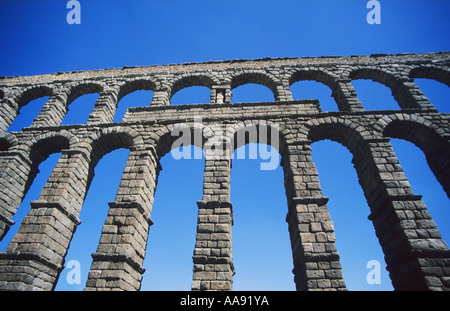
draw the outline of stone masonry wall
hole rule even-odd
[[[38,76],[0,78],[0,239],[12,225],[21,227],[5,251],[0,254],[0,290],[53,290],[58,280],[72,236],[80,222],[78,218],[97,163],[106,154],[118,148],[128,148],[130,153],[115,200],[109,203],[110,208],[86,284],[86,290],[139,290],[144,271],[143,264],[150,226],[153,200],[160,170],[159,159],[170,151],[183,132],[191,134],[188,142],[205,150],[203,195],[198,202],[197,238],[193,252],[193,290],[232,290],[234,271],[232,249],[233,208],[230,199],[230,176],[233,150],[248,142],[266,143],[276,147],[281,155],[288,206],[286,211],[292,250],[294,280],[297,290],[346,290],[339,254],[335,244],[334,226],[327,207],[328,198],[323,196],[317,171],[311,157],[311,143],[325,139],[337,141],[349,149],[362,188],[371,210],[370,217],[383,250],[393,286],[397,290],[450,290],[450,253],[420,196],[413,192],[390,143],[390,138],[400,138],[413,142],[424,152],[431,169],[450,198],[450,114],[440,113],[414,83],[415,78],[434,79],[450,86],[450,53],[376,55],[366,56],[241,60],[58,73]],[[388,86],[399,105],[399,110],[366,111],[351,84],[353,79],[370,79]],[[31,209],[21,224],[15,224],[12,219],[37,173],[39,164],[55,151],[63,153],[37,201],[31,202]],[[332,112],[323,111],[318,100],[293,101],[289,86],[300,80],[313,80],[329,86],[340,111]],[[96,92],[100,95],[86,124],[60,126],[70,103],[80,96]],[[262,103],[233,103],[232,89],[247,83],[258,83],[272,90],[275,101]],[[30,127],[18,132],[9,132],[8,128],[22,107],[31,101],[44,96],[50,97]],[[135,90],[152,90],[154,94],[150,105],[128,109],[121,122],[114,123],[113,119],[119,100]],[[196,85],[210,87],[210,103],[170,106],[171,97],[181,89]]]

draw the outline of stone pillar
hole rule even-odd
[[[338,106],[339,111],[354,112],[365,111],[364,107],[360,101],[357,97],[356,91],[351,83],[351,80],[345,80],[341,79],[336,82],[332,91],[332,96],[335,100]]]
[[[7,98],[3,98],[5,99],[0,100],[0,132],[6,132],[17,116],[19,111],[19,108],[17,104],[13,101]]]
[[[293,96],[290,88],[291,86],[289,82],[289,80],[283,80],[282,84],[283,88],[283,91],[284,95],[282,99],[284,101],[294,101]]]
[[[164,90],[158,90],[154,91],[153,97],[152,99],[151,106],[161,106],[170,105],[170,95],[169,97],[170,91],[166,89],[162,89]]]
[[[436,108],[430,102],[428,98],[424,95],[416,84],[413,79],[399,78],[397,82],[392,86],[392,94],[395,99],[398,103],[402,109],[416,109],[425,110],[431,112],[438,112]]]
[[[282,163],[284,171],[286,192],[288,201],[288,213],[286,218],[289,228],[292,250],[294,267],[293,272],[297,290],[305,291],[316,290],[347,290],[343,278],[339,255],[336,249],[334,228],[326,204],[329,198],[323,197],[317,171],[311,157],[311,149],[309,140],[295,144],[288,145],[282,159]]]
[[[62,155],[47,182],[38,200],[31,202],[31,209],[24,219],[18,232],[14,237],[4,253],[0,253],[0,290],[52,290],[55,286],[60,273],[63,268],[64,260],[73,234],[80,222],[78,218],[85,195],[89,176],[89,161],[85,153],[63,150]]]
[[[217,157],[206,152],[205,159],[205,165],[202,201],[197,202],[199,210],[198,215],[197,234],[193,260],[194,264],[193,275],[192,290],[232,290],[232,281],[234,270],[232,258],[232,248],[231,229],[233,221],[232,212],[232,204],[229,202],[230,198],[230,181],[231,159],[228,157]]]
[[[278,84],[280,85],[276,85],[276,96],[275,101],[288,101],[292,100],[292,94],[288,85],[282,84]]]
[[[450,140],[448,143],[444,142],[442,143],[438,143],[438,148],[437,152],[429,153],[425,153],[427,162],[431,170],[447,195],[450,200],[450,178],[447,176],[450,176],[450,161],[447,160],[450,159]]]
[[[149,150],[131,150],[119,188],[114,202],[109,203],[110,209],[103,228],[99,244],[96,253],[92,254],[93,260],[86,286],[86,291],[105,290],[114,290],[135,291],[140,289],[142,276],[145,271],[143,265],[149,229],[153,223],[150,217],[159,172],[161,168],[153,148]]]
[[[88,125],[100,124],[107,123],[112,123],[114,118],[118,102],[117,101],[117,94],[113,92],[101,92],[100,95],[95,104],[95,106],[88,119],[87,124]]]
[[[7,151],[3,152],[0,152],[0,229],[0,240],[2,240],[4,236],[14,222],[12,219],[21,203],[29,186],[29,181],[32,180],[32,176],[35,176],[37,172],[31,172],[32,168],[31,160],[24,153],[13,151]]]
[[[450,253],[427,209],[420,196],[414,194],[393,150],[388,139],[372,140],[367,143],[367,148],[356,155],[353,161],[371,211],[369,218],[373,222],[377,236],[384,253],[387,266],[395,290],[438,290],[450,288],[450,271],[445,267],[450,267]]]
[[[60,94],[51,97],[44,105],[40,113],[32,123],[30,127],[34,128],[36,127],[59,126],[67,112],[67,107],[66,100],[67,102],[66,94]]]

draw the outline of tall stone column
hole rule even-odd
[[[99,244],[96,253],[92,254],[93,259],[86,286],[86,291],[105,290],[120,290],[131,291],[140,290],[142,275],[145,271],[143,265],[149,229],[153,223],[150,217],[158,176],[160,169],[159,161],[153,148],[149,150],[131,150],[115,200],[109,203],[110,209],[104,224]]]
[[[230,179],[231,161],[230,157],[226,157],[216,156],[209,152],[205,152],[205,166],[203,186],[203,194],[202,201],[197,202],[199,210],[198,213],[197,234],[193,260],[194,265],[193,274],[192,290],[232,290],[232,281],[234,270],[232,258],[232,245],[231,230],[233,221],[232,210],[232,204],[229,202],[230,198]]]
[[[32,164],[31,161],[26,154],[18,151],[7,151],[3,152],[0,152],[0,229],[0,239],[1,241],[9,229],[14,223],[12,219],[20,205],[27,191],[29,185],[30,175],[34,175],[38,172],[31,172],[32,168]]]
[[[334,97],[340,111],[355,112],[363,111],[365,110],[362,104],[358,98],[355,90],[350,80],[346,80],[340,79],[334,85],[332,92],[332,97]]]
[[[403,78],[399,78],[397,82],[393,84],[392,89],[392,94],[402,109],[416,109],[425,110],[431,112],[437,112],[437,109],[431,104],[429,100],[421,91],[415,82],[411,79]]]
[[[277,84],[276,89],[277,96],[275,99],[275,101],[289,101],[293,100],[292,94],[288,85],[282,83],[278,85]]]
[[[170,91],[166,89],[160,89],[162,90],[158,90],[154,91],[153,97],[152,99],[151,106],[163,106],[170,105],[170,95],[169,97]]]
[[[343,278],[339,255],[336,249],[334,227],[326,205],[328,199],[322,195],[321,188],[318,177],[318,173],[311,158],[311,149],[309,141],[288,145],[282,159],[282,163],[284,171],[286,192],[288,201],[288,213],[286,218],[289,228],[292,249],[294,269],[293,268],[294,278],[297,290],[305,291],[316,290],[345,290],[346,286]]]
[[[0,100],[0,132],[6,132],[15,119],[18,115],[19,111],[19,107],[18,106],[15,102],[8,98],[5,98]]]
[[[293,95],[290,88],[291,86],[288,80],[287,82],[286,80],[282,82],[283,88],[284,98],[281,100],[286,101],[293,101]]]
[[[67,112],[67,107],[66,100],[67,102],[66,94],[57,94],[59,95],[52,96],[44,105],[41,111],[32,123],[30,127],[40,127],[55,126],[59,126]]]
[[[94,108],[87,121],[87,125],[101,124],[108,123],[112,123],[113,121],[117,106],[117,95],[113,92],[102,92],[96,102]]]
[[[80,222],[78,218],[85,197],[89,173],[89,159],[83,152],[63,150],[62,155],[47,182],[38,200],[31,202],[31,209],[23,221],[18,232],[14,237],[4,253],[0,253],[0,290],[52,290],[55,286],[64,263],[64,259],[74,232]]]
[[[374,227],[385,256],[387,267],[395,290],[428,290],[450,288],[450,272],[447,268],[450,264],[450,253],[427,209],[426,204],[421,200],[421,196],[414,194],[394,152],[388,139],[381,139],[368,142],[367,148],[355,156],[353,161],[371,211],[369,219],[373,221]]]

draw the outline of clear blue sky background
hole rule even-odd
[[[450,0],[381,0],[381,25],[369,25],[366,21],[366,0],[309,0],[268,0],[210,1],[81,0],[81,25],[67,25],[66,0],[43,1],[0,0],[0,76],[34,75],[64,71],[96,69],[243,58],[365,55],[375,53],[412,53],[450,51]],[[233,286],[237,290],[294,290],[290,244],[285,218],[287,209],[282,170],[259,171],[259,160],[234,160],[232,170],[231,201],[234,207],[233,250],[236,273]],[[168,154],[161,161],[163,169],[160,175],[152,216],[155,222],[150,231],[142,290],[189,290],[192,279],[192,254],[195,242],[197,209],[196,202],[202,195],[203,160],[175,160]],[[336,142],[322,141],[313,144],[313,159],[317,166],[324,195],[330,197],[328,205],[335,227],[344,276],[350,290],[392,290],[385,267],[383,255],[368,217],[369,210],[356,176],[349,151]],[[96,167],[96,173],[80,216],[82,223],[77,230],[65,261],[74,259],[81,263],[82,285],[69,285],[66,281],[67,269],[62,272],[57,290],[83,290],[91,262],[90,254],[95,251],[108,208],[107,202],[114,198],[128,154],[128,150],[118,150],[105,156]],[[426,164],[423,153],[408,141],[392,140],[394,148],[416,194],[422,194],[446,242],[450,243],[450,208],[448,199]],[[366,109],[400,109],[386,87],[371,81],[359,80],[353,82],[359,97]],[[0,245],[3,252],[29,209],[29,201],[37,198],[59,156],[55,154],[40,165],[41,170],[14,219],[16,223]],[[329,89],[320,83],[298,82],[291,87],[295,99],[319,98],[324,111],[338,110]],[[437,82],[418,79],[417,84],[441,112],[449,112],[449,88]],[[98,94],[82,96],[72,104],[63,124],[85,123]],[[233,90],[233,102],[273,100],[273,94],[263,86],[245,85]],[[174,96],[172,104],[209,102],[209,89],[193,87],[181,91]],[[16,131],[30,124],[46,100],[41,98],[27,105],[9,131]],[[127,107],[150,105],[152,91],[131,93],[120,102],[116,122]],[[380,285],[368,285],[366,263],[374,258],[382,263],[382,278]]]

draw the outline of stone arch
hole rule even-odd
[[[344,108],[345,104],[343,103],[345,100],[343,97],[342,91],[339,87],[338,82],[338,77],[324,70],[314,69],[298,69],[291,74],[289,78],[289,88],[295,83],[301,81],[313,81],[321,83],[328,87],[332,91],[331,95],[334,99],[340,110],[345,110]]]
[[[347,148],[353,154],[359,153],[361,146],[366,145],[366,140],[370,140],[375,138],[366,128],[359,124],[346,119],[342,119],[338,117],[332,116],[328,118],[322,118],[316,119],[306,122],[304,126],[300,130],[302,139],[309,140],[313,142],[325,139],[329,139],[338,142]]]
[[[0,214],[5,217],[0,222],[7,222],[0,225],[0,241],[14,222],[12,219],[39,172],[39,165],[48,158],[51,154],[58,153],[68,149],[72,138],[69,133],[62,131],[62,133],[46,133],[32,138],[21,144],[17,144],[17,139],[8,134],[0,138],[0,142],[4,139],[10,147],[8,151],[3,152],[1,157],[2,171],[0,178],[3,186],[1,190]]]
[[[391,89],[392,94],[394,98],[397,102],[401,109],[415,109],[420,108],[418,101],[413,95],[410,88],[405,84],[411,82],[406,80],[402,79],[384,69],[372,68],[368,67],[366,68],[360,68],[352,70],[347,77],[351,80],[365,79],[380,83]],[[418,89],[416,85],[414,89]]]
[[[333,74],[328,72],[324,70],[314,69],[298,69],[291,74],[289,78],[289,83],[290,87],[295,82],[307,80],[319,82],[324,84],[333,90],[337,81],[338,77],[334,76]]]
[[[156,91],[158,88],[158,84],[152,79],[145,77],[147,78],[137,78],[124,81],[119,84],[116,89],[117,91],[117,103],[119,103],[122,98],[131,93],[137,91],[141,90],[152,91]]]
[[[437,142],[444,143],[444,142],[448,143],[450,133],[448,133],[442,128],[436,125],[432,122],[420,116],[412,116],[408,114],[397,113],[381,117],[373,126],[377,136],[378,134],[381,137],[389,137],[402,138],[396,136],[401,136],[405,139],[413,143],[420,148],[426,151],[433,147]],[[426,135],[420,135],[420,131],[426,131]],[[432,140],[428,141],[427,136],[431,136]]]
[[[411,70],[408,75],[409,78],[419,78],[432,79],[442,83],[450,87],[450,72],[448,69],[437,67],[431,66],[422,66],[416,67],[412,69]]]
[[[100,132],[93,134],[82,141],[78,142],[72,149],[72,151],[84,153],[88,157],[89,167],[87,173],[86,189],[85,194],[86,194],[95,175],[95,168],[100,160],[107,154],[115,150],[123,148],[131,151],[137,148],[142,148],[142,139],[136,131],[132,129],[128,129],[120,127],[103,128]]]
[[[21,108],[27,105],[34,100],[44,97],[49,96],[53,96],[54,92],[54,88],[50,86],[44,85],[37,85],[33,86],[25,87],[22,89],[16,87],[8,88],[4,88],[0,90],[0,101],[2,108],[0,112],[0,127],[2,131],[7,131],[9,127],[13,124],[19,114]]]
[[[18,143],[18,139],[13,135],[6,133],[0,135],[0,140],[4,148],[9,148],[5,154],[12,152],[12,155],[19,155],[19,158],[24,159],[21,162],[24,167],[19,169],[25,171],[30,170],[24,177],[24,189],[22,194],[22,198],[27,192],[38,172],[39,165],[48,158],[51,154],[58,153],[64,150],[68,150],[77,143],[77,138],[73,135],[63,129],[62,131],[56,132],[50,132],[42,134],[36,137],[32,137],[27,141],[21,144]]]
[[[353,123],[343,119],[331,117],[331,118],[315,120],[307,123],[302,130],[302,133],[310,153],[313,151],[312,150],[310,144],[316,142],[324,140],[330,140],[336,142],[344,147],[350,152],[353,157],[352,162],[355,166],[359,181],[370,209],[371,211],[367,210],[367,215],[377,209],[377,205],[371,200],[373,188],[371,190],[368,180],[377,176],[371,168],[368,178],[366,175],[364,161],[370,162],[373,159],[368,156],[370,154],[369,147],[365,139],[370,135]],[[385,230],[377,230],[375,223],[374,225],[379,242],[381,245],[381,237],[390,234]],[[320,175],[317,175],[319,184],[318,188],[321,189],[322,187],[320,179]],[[310,166],[315,169],[315,164],[314,161]],[[339,250],[337,247],[335,250],[340,256]],[[335,220],[330,216],[330,221]],[[333,233],[335,223],[333,221]],[[312,162],[312,155],[309,155]],[[378,183],[378,179],[373,181]],[[385,251],[382,244],[383,253]],[[304,170],[308,169],[306,165]],[[339,239],[339,236],[334,238]]]
[[[60,105],[60,109],[55,109],[55,105],[49,109],[53,110],[53,114],[58,114],[57,111],[61,109],[60,116],[61,120],[58,120],[60,125],[75,124],[85,124],[90,115],[95,108],[96,104],[99,100],[100,96],[104,92],[106,85],[101,82],[84,81],[77,83],[73,83],[62,87],[58,97],[59,99],[58,104]],[[95,95],[90,97],[89,94]],[[85,100],[89,97],[89,101]]]
[[[34,86],[31,86],[26,88],[18,94],[16,96],[17,111],[18,111],[24,106],[33,100],[43,97],[48,96],[54,96],[55,94],[55,89],[53,86],[45,85],[38,85]]]
[[[43,134],[35,138],[32,138],[26,145],[26,147],[29,151],[30,159],[33,163],[36,162],[38,166],[39,163],[46,159],[50,154],[60,152],[64,149],[71,149],[71,145],[72,146],[77,143],[77,138],[68,132],[63,130],[59,132],[51,132]]]
[[[47,153],[62,151],[62,155],[39,200],[33,202],[26,224],[26,235],[18,236],[12,248],[1,256],[0,288],[9,289],[51,289],[52,278],[57,279],[64,261],[64,253],[79,221],[78,217],[93,169],[103,155],[118,148],[128,148],[130,152],[115,201],[111,202],[99,250],[94,257],[97,264],[90,275],[94,278],[104,276],[98,282],[90,283],[91,289],[127,289],[122,282],[143,274],[141,258],[145,252],[146,238],[156,180],[160,169],[158,160],[173,148],[182,133],[174,133],[176,122],[190,122],[179,126],[190,134],[188,142],[204,149],[211,142],[223,142],[221,135],[233,138],[233,150],[240,145],[235,138],[243,133],[241,145],[251,142],[260,143],[262,134],[268,133],[268,143],[273,146],[270,130],[280,123],[278,130],[288,205],[287,217],[296,267],[294,271],[297,289],[344,289],[338,266],[339,257],[334,246],[334,235],[316,170],[311,157],[311,142],[329,138],[345,146],[353,155],[353,162],[372,213],[369,217],[373,222],[384,251],[392,280],[397,279],[396,289],[448,289],[448,250],[438,238],[438,231],[419,196],[413,193],[390,145],[389,138],[399,136],[413,141],[427,152],[440,157],[434,160],[448,179],[448,170],[442,169],[447,161],[449,140],[448,115],[424,108],[427,101],[412,80],[416,77],[428,77],[448,81],[447,54],[418,55],[387,55],[376,57],[341,57],[310,59],[274,59],[213,62],[132,69],[129,74],[115,69],[82,73],[77,72],[31,77],[12,77],[1,80],[2,127],[15,117],[19,104],[44,94],[52,97],[44,106],[42,117],[36,125],[22,131],[0,136],[1,159],[3,164],[1,198],[9,213],[0,215],[0,236],[10,224],[17,203],[30,176],[30,165],[36,165]],[[233,269],[231,238],[226,243],[220,242],[224,232],[231,233],[232,209],[229,193],[230,159],[210,158],[205,155],[204,182],[204,195],[199,203],[199,234],[193,259],[196,277],[192,289],[228,289],[232,279]],[[311,79],[333,87],[334,98],[342,97],[339,109],[346,113],[318,111],[316,102],[245,104],[230,106],[231,88],[248,83],[255,83],[269,87],[278,102],[289,100],[289,84],[296,79]],[[400,105],[409,111],[380,111],[370,114],[357,105],[356,93],[351,86],[351,78],[367,78],[389,86]],[[103,88],[90,124],[59,127],[58,119],[77,92],[85,92],[81,84],[96,92],[96,83]],[[195,84],[211,87],[211,103],[215,102],[216,91],[225,95],[224,105],[195,106],[190,108],[164,107],[176,90]],[[117,99],[131,91],[146,88],[154,90],[153,107],[132,109],[123,123],[112,123]],[[205,120],[200,126],[191,121],[193,115],[201,115]],[[256,126],[255,135],[247,131]],[[214,221],[226,219],[221,225]],[[136,240],[129,232],[136,232]],[[214,246],[228,244],[220,249]]]
[[[276,250],[281,252],[276,256],[282,265],[278,268],[267,268],[269,274],[279,273],[285,276],[287,285],[292,282],[293,264],[293,257],[289,236],[286,232],[286,215],[288,211],[287,195],[284,184],[293,178],[285,173],[280,163],[286,154],[286,140],[293,134],[283,125],[266,119],[248,119],[227,124],[225,137],[230,148],[231,161],[227,186],[228,200],[233,203],[231,213],[233,230],[231,235],[233,242],[232,253],[234,259],[243,256],[243,249],[247,249],[251,245],[262,245],[273,249],[274,245],[283,245]],[[265,223],[272,228],[256,234],[254,241],[250,242],[243,240],[239,243],[239,247],[234,247],[234,241],[240,241],[244,236],[241,232],[246,226],[241,217],[244,210],[253,215],[258,221],[270,217],[270,223]],[[235,260],[231,276],[236,268],[238,275],[243,270],[255,271],[255,266]],[[256,262],[264,254],[255,246],[249,259]],[[263,200],[262,195],[275,198],[274,203],[269,206],[258,203]],[[264,280],[260,280],[262,284],[269,285],[272,279],[268,278]],[[238,279],[234,277],[233,286],[242,286]],[[276,242],[266,240],[272,237],[278,233]],[[241,196],[246,198],[247,202],[238,202]],[[255,167],[246,160],[256,160],[254,163]],[[237,179],[241,179],[240,183],[232,183]],[[219,189],[216,193],[223,189],[222,182]],[[269,180],[262,176],[271,176]],[[258,172],[259,171],[273,171],[271,172]],[[254,180],[257,175],[261,177]],[[279,227],[282,231],[276,231]],[[265,190],[270,188],[270,192]]]
[[[253,83],[265,86],[269,88],[273,92],[275,100],[279,100],[279,93],[278,86],[282,84],[278,79],[267,73],[262,71],[247,71],[243,70],[236,73],[231,76],[230,80],[230,84],[231,90],[238,87],[249,83]]]
[[[142,139],[137,131],[118,126],[119,127],[114,127],[104,128],[97,133],[95,133],[85,139],[74,146],[73,150],[82,150],[90,154],[90,167],[93,169],[101,158],[108,153],[121,148],[129,149],[142,147],[143,144]]]
[[[46,133],[30,140],[24,145],[20,145],[15,148],[20,152],[22,150],[29,155],[30,165],[30,171],[27,178],[23,195],[25,195],[39,172],[38,166],[52,154],[61,152],[64,150],[70,150],[71,146],[77,142],[77,138],[68,132],[66,131],[59,131],[61,132]]]
[[[207,142],[214,140],[217,134],[217,129],[202,123],[197,123],[194,119],[194,122],[173,124],[165,126],[158,130],[152,138],[153,143],[152,144],[155,148],[158,161],[178,145],[174,144],[178,139],[180,144],[182,139],[183,146],[193,145],[203,150],[204,147]]]
[[[250,143],[260,143],[269,145],[276,149],[281,154],[283,153],[286,143],[286,138],[292,135],[287,128],[279,124],[264,120],[253,120],[249,121],[243,121],[231,124],[226,127],[225,139],[230,145],[232,149],[230,151],[232,155],[238,148]]]
[[[99,94],[104,91],[105,87],[103,83],[87,81],[83,81],[83,82],[71,85],[68,89],[67,94],[67,98],[66,105],[69,106],[74,100],[83,95],[95,93],[99,93]]]
[[[195,86],[203,86],[212,89],[213,85],[218,85],[219,81],[215,77],[201,73],[196,73],[192,74],[183,74],[179,79],[174,80],[170,88],[169,100],[179,91],[185,88]]]
[[[306,141],[315,142],[323,140],[329,140],[334,141],[342,145],[349,150],[353,157],[352,163],[353,162],[360,180],[367,178],[361,177],[365,172],[361,167],[365,167],[365,161],[372,161],[373,159],[369,146],[369,142],[381,140],[381,137],[374,136],[367,128],[355,122],[337,117],[331,116],[332,117],[316,119],[306,122],[300,131],[300,138]],[[370,207],[371,205],[371,189],[360,182]]]
[[[450,199],[450,182],[448,178],[450,175],[450,165],[447,160],[450,158],[450,146],[449,133],[446,133],[431,122],[419,116],[412,118],[409,115],[399,114],[382,117],[377,123],[377,129],[382,136],[386,137],[404,139],[414,144],[424,152],[426,159],[431,170],[446,192]]]
[[[413,210],[414,217],[408,218],[408,221],[418,223],[413,227],[420,231],[420,223],[427,223],[428,227],[438,232],[435,224],[426,210],[426,206],[421,197],[414,194],[402,169],[399,165],[393,165],[395,158],[395,154],[387,138],[365,137],[364,131],[360,131],[356,125],[352,127],[343,123],[324,122],[319,124],[317,123],[310,128],[307,137],[312,141],[317,141],[323,139],[330,139],[338,142],[347,147],[353,155],[352,163],[354,164],[359,180],[371,212],[368,218],[372,221],[380,244],[382,248],[393,285],[395,289],[410,288],[420,288],[426,285],[421,283],[420,270],[413,268],[409,271],[402,270],[405,258],[409,258],[408,254],[422,247],[426,249],[434,247],[427,244],[426,238],[420,235],[409,235],[404,218],[395,215],[400,215],[407,210]],[[437,248],[443,248],[445,244],[436,233],[435,240],[429,243],[436,243]],[[412,268],[417,259],[414,256],[410,258]],[[390,221],[389,225],[386,224],[386,218]],[[388,163],[385,159],[390,159]]]

